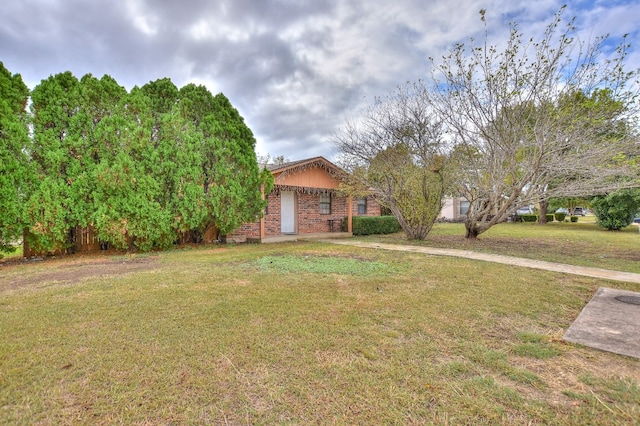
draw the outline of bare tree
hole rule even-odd
[[[269,164],[278,166],[282,166],[286,164],[292,162],[283,155],[273,156],[272,158],[271,154],[267,153],[268,154],[257,154],[257,161],[259,165],[267,165]]]
[[[348,120],[341,130],[334,137],[334,142],[341,155],[340,165],[350,172],[351,181],[343,188],[353,194],[371,194],[395,215],[408,238],[422,240],[428,234],[440,211],[446,180],[444,127],[433,112],[430,97],[425,85],[420,83],[407,83],[388,96],[378,100],[359,117]]]
[[[562,26],[563,8],[557,13],[539,41],[524,39],[516,24],[512,24],[509,39],[503,51],[488,43],[488,33],[483,44],[457,45],[434,70],[434,96],[432,102],[457,144],[452,154],[458,169],[455,185],[459,194],[467,199],[470,205],[466,221],[466,237],[475,238],[495,224],[505,220],[520,206],[547,200],[552,197],[593,195],[623,187],[639,186],[638,165],[628,159],[638,154],[637,123],[637,72],[625,72],[624,67],[627,46],[623,43],[613,53],[607,50],[606,37],[583,43],[577,38],[573,20]],[[485,12],[481,11],[481,19],[485,22]]]

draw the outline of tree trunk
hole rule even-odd
[[[547,223],[546,215],[547,215],[548,206],[548,202],[549,201],[545,200],[540,202],[540,207],[539,224],[543,225]]]
[[[466,229],[465,238],[474,240],[478,238],[479,233],[478,229],[473,226],[469,224],[466,224],[465,227]]]

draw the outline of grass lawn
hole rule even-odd
[[[595,216],[579,217],[578,223],[562,222],[553,222],[543,225],[532,223],[502,223],[491,228],[475,241],[464,239],[464,224],[437,223],[423,242],[407,241],[402,233],[382,236],[360,237],[363,241],[382,241],[388,243],[413,244],[437,247],[454,248],[507,255],[584,266],[597,267],[628,272],[640,273],[640,234],[637,226],[631,225],[619,231],[606,231],[595,225]]]
[[[310,243],[286,243],[270,245],[213,246],[148,255],[72,256],[38,262],[0,264],[0,424],[604,424],[636,424],[640,414],[640,360],[562,342],[561,336],[600,285],[640,292],[640,286],[467,260]],[[501,225],[473,245],[480,250],[498,250],[500,245],[483,242],[494,239],[510,248],[510,254],[543,253],[559,244],[551,229],[570,236],[552,256],[558,261],[579,261],[580,254],[564,251],[576,244],[594,266],[626,265],[617,244],[590,228],[575,233],[580,223],[546,227],[524,224],[519,229]],[[455,225],[438,225],[427,243],[457,241]],[[640,245],[640,235],[612,232],[627,248]],[[517,233],[527,247],[518,251],[507,235]]]

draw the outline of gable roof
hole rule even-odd
[[[341,178],[346,176],[346,172],[322,156],[290,162],[280,165],[270,164],[266,165],[267,169],[271,171],[274,176],[283,174],[299,172],[311,168],[318,167],[323,169],[329,173],[332,177]]]
[[[331,193],[335,192],[339,182],[345,179],[347,173],[343,170],[323,157],[320,156],[279,165],[270,165],[266,166],[271,172],[275,180],[275,184],[274,189],[283,190],[294,190],[298,192],[313,193]],[[325,173],[318,174],[318,169]]]

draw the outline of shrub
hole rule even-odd
[[[519,215],[519,218],[524,222],[537,222],[538,220],[538,215],[532,214],[522,214],[524,215]]]
[[[554,216],[556,221],[561,222],[563,222],[564,221],[566,217],[566,213],[555,213]]]
[[[400,232],[401,228],[395,216],[356,216],[352,218],[353,235],[361,235],[384,234]]]
[[[546,221],[549,222],[553,222],[554,220],[554,214],[546,214]]]
[[[570,221],[573,223],[578,222],[578,216],[570,216]]]
[[[640,204],[640,190],[620,190],[605,196],[595,197],[592,201],[592,207],[597,218],[597,225],[608,230],[619,230],[631,224]]]

